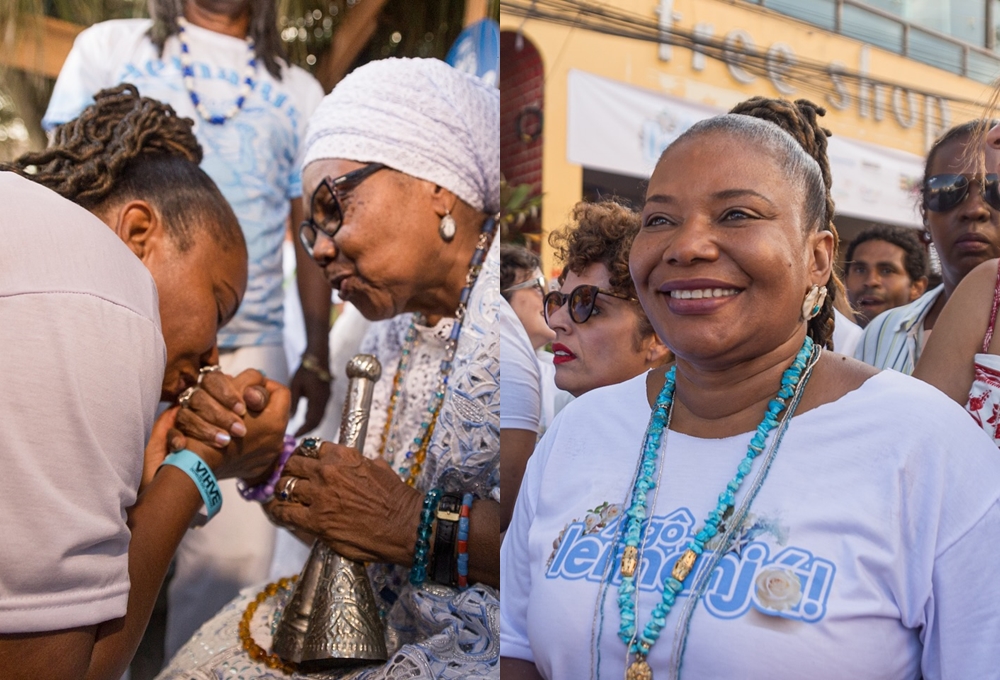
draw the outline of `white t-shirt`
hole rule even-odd
[[[107,226],[90,213],[44,187],[9,172],[0,172],[0,329],[0,514],[2,521],[0,556],[0,634],[40,632],[101,623],[125,615],[129,589],[127,508],[134,504],[142,469],[144,448],[156,413],[166,359],[155,286],[147,269]]]
[[[834,347],[834,351],[845,356],[853,357],[859,342],[864,332],[862,328],[837,310],[834,309],[835,322],[833,335]]]
[[[500,362],[502,367],[500,379],[501,402],[500,429],[518,429],[538,432],[542,422],[542,403],[541,372],[538,361],[525,330],[513,309],[505,299],[501,299],[499,316],[500,324]]]
[[[195,120],[195,133],[205,152],[201,167],[215,181],[237,215],[246,238],[249,256],[248,287],[237,314],[218,335],[221,348],[282,343],[282,247],[290,201],[302,194],[300,165],[306,122],[324,94],[318,82],[304,70],[294,66],[282,68],[282,81],[275,80],[259,60],[254,78],[255,85],[240,112],[220,126],[209,123],[200,118],[183,83],[179,39],[174,35],[165,42],[162,59],[146,34],[152,23],[147,19],[111,20],[91,26],[78,35],[60,73],[42,124],[48,129],[77,117],[99,90],[126,82],[134,84],[142,95],[170,104],[179,115]],[[191,25],[185,29],[194,71],[195,91],[212,114],[225,114],[236,101],[250,56],[246,41]]]
[[[1000,536],[1000,458],[994,445],[959,406],[925,383],[887,370],[838,400],[794,417],[735,543],[739,551],[724,556],[695,607],[683,660],[684,680],[730,678],[821,679],[868,678],[995,678],[1000,657],[1000,584],[996,578],[996,546]],[[619,639],[618,564],[601,613],[597,608],[604,565],[628,496],[650,413],[643,374],[630,381],[584,394],[561,412],[529,461],[514,514],[501,553],[501,655],[532,660],[545,678],[564,680],[590,679],[597,662],[591,635],[599,636],[600,678],[623,678],[626,645]],[[641,632],[662,593],[662,583],[745,456],[751,433],[720,439],[698,439],[671,431],[665,437],[665,460],[642,558],[637,625]],[[669,678],[678,621],[704,556],[689,577],[649,658],[656,678]],[[759,466],[759,461],[737,494],[739,505]]]

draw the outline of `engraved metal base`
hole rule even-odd
[[[370,663],[384,662],[387,658],[383,627],[365,566],[336,554],[323,543],[317,542],[314,546],[306,569],[283,615],[291,618],[278,624],[272,650],[283,659],[301,664],[304,670],[321,670],[331,668],[345,668]]]

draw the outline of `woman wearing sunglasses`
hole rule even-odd
[[[1000,158],[996,150],[986,149],[988,174],[983,177],[979,170],[981,158],[981,121],[971,121],[952,128],[936,141],[927,156],[920,204],[926,232],[940,259],[943,283],[913,302],[882,313],[867,326],[855,352],[855,357],[880,369],[889,368],[911,374],[947,302],[959,284],[977,265],[1000,255],[1000,194],[995,159]]]
[[[965,276],[950,295],[937,321],[934,332],[918,362],[914,375],[930,383],[964,406],[994,442],[1000,445],[1000,336],[996,332],[997,315],[1000,308],[1000,259],[981,263]],[[1000,125],[994,124],[986,135],[985,168],[987,172],[985,183],[985,201],[996,211],[1000,211],[998,176],[1000,172]]]
[[[501,675],[506,680],[641,680],[745,678],[837,680],[854,677],[933,680],[995,676],[1000,646],[1000,583],[992,577],[995,555],[982,547],[1000,539],[1000,456],[960,407],[918,380],[828,351],[833,329],[833,303],[844,292],[834,272],[836,244],[825,133],[816,120],[823,111],[810,103],[754,98],[730,114],[698,122],[665,149],[649,181],[640,230],[631,248],[630,267],[639,299],[655,329],[675,354],[675,366],[585,394],[566,407],[529,460],[515,513],[501,551]]]
[[[640,215],[611,200],[597,203],[580,202],[573,210],[571,224],[549,237],[558,259],[566,264],[559,281],[560,289],[547,294],[544,301],[545,320],[555,333],[553,344],[556,386],[577,397],[595,388],[622,382],[670,361],[670,352],[658,337],[638,301],[628,267],[629,252],[640,225]]]
[[[351,678],[440,677],[469,678],[496,675],[499,645],[494,632],[498,609],[500,509],[499,498],[499,242],[493,239],[499,207],[499,91],[435,59],[389,59],[370,62],[344,78],[313,113],[306,136],[303,183],[308,218],[300,228],[301,242],[343,298],[373,322],[360,349],[379,358],[383,376],[375,384],[363,453],[330,442],[313,441],[316,457],[292,455],[275,487],[277,496],[265,508],[276,522],[327,543],[339,555],[366,562],[385,630],[389,660],[352,673]],[[282,589],[261,584],[220,612],[182,648],[160,678],[221,677],[272,677],[284,663],[269,654],[268,622],[283,602]],[[244,615],[251,619],[249,643],[237,630]]]

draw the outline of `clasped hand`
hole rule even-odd
[[[149,482],[168,452],[187,448],[198,454],[213,470],[218,478],[242,477],[252,482],[268,473],[280,453],[289,417],[290,391],[283,385],[265,378],[259,371],[249,369],[234,377],[216,371],[204,374],[198,388],[191,394],[186,407],[175,406],[163,413],[156,423],[146,452],[142,487]]]

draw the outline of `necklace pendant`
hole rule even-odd
[[[689,548],[680,556],[674,566],[671,574],[673,578],[682,583],[687,578],[697,559],[697,554]]]
[[[628,668],[626,672],[626,680],[653,680],[653,674],[651,668],[643,657],[638,657]]]
[[[632,577],[634,574],[638,565],[638,551],[636,547],[632,546],[626,546],[621,561],[621,572],[623,577]]]

